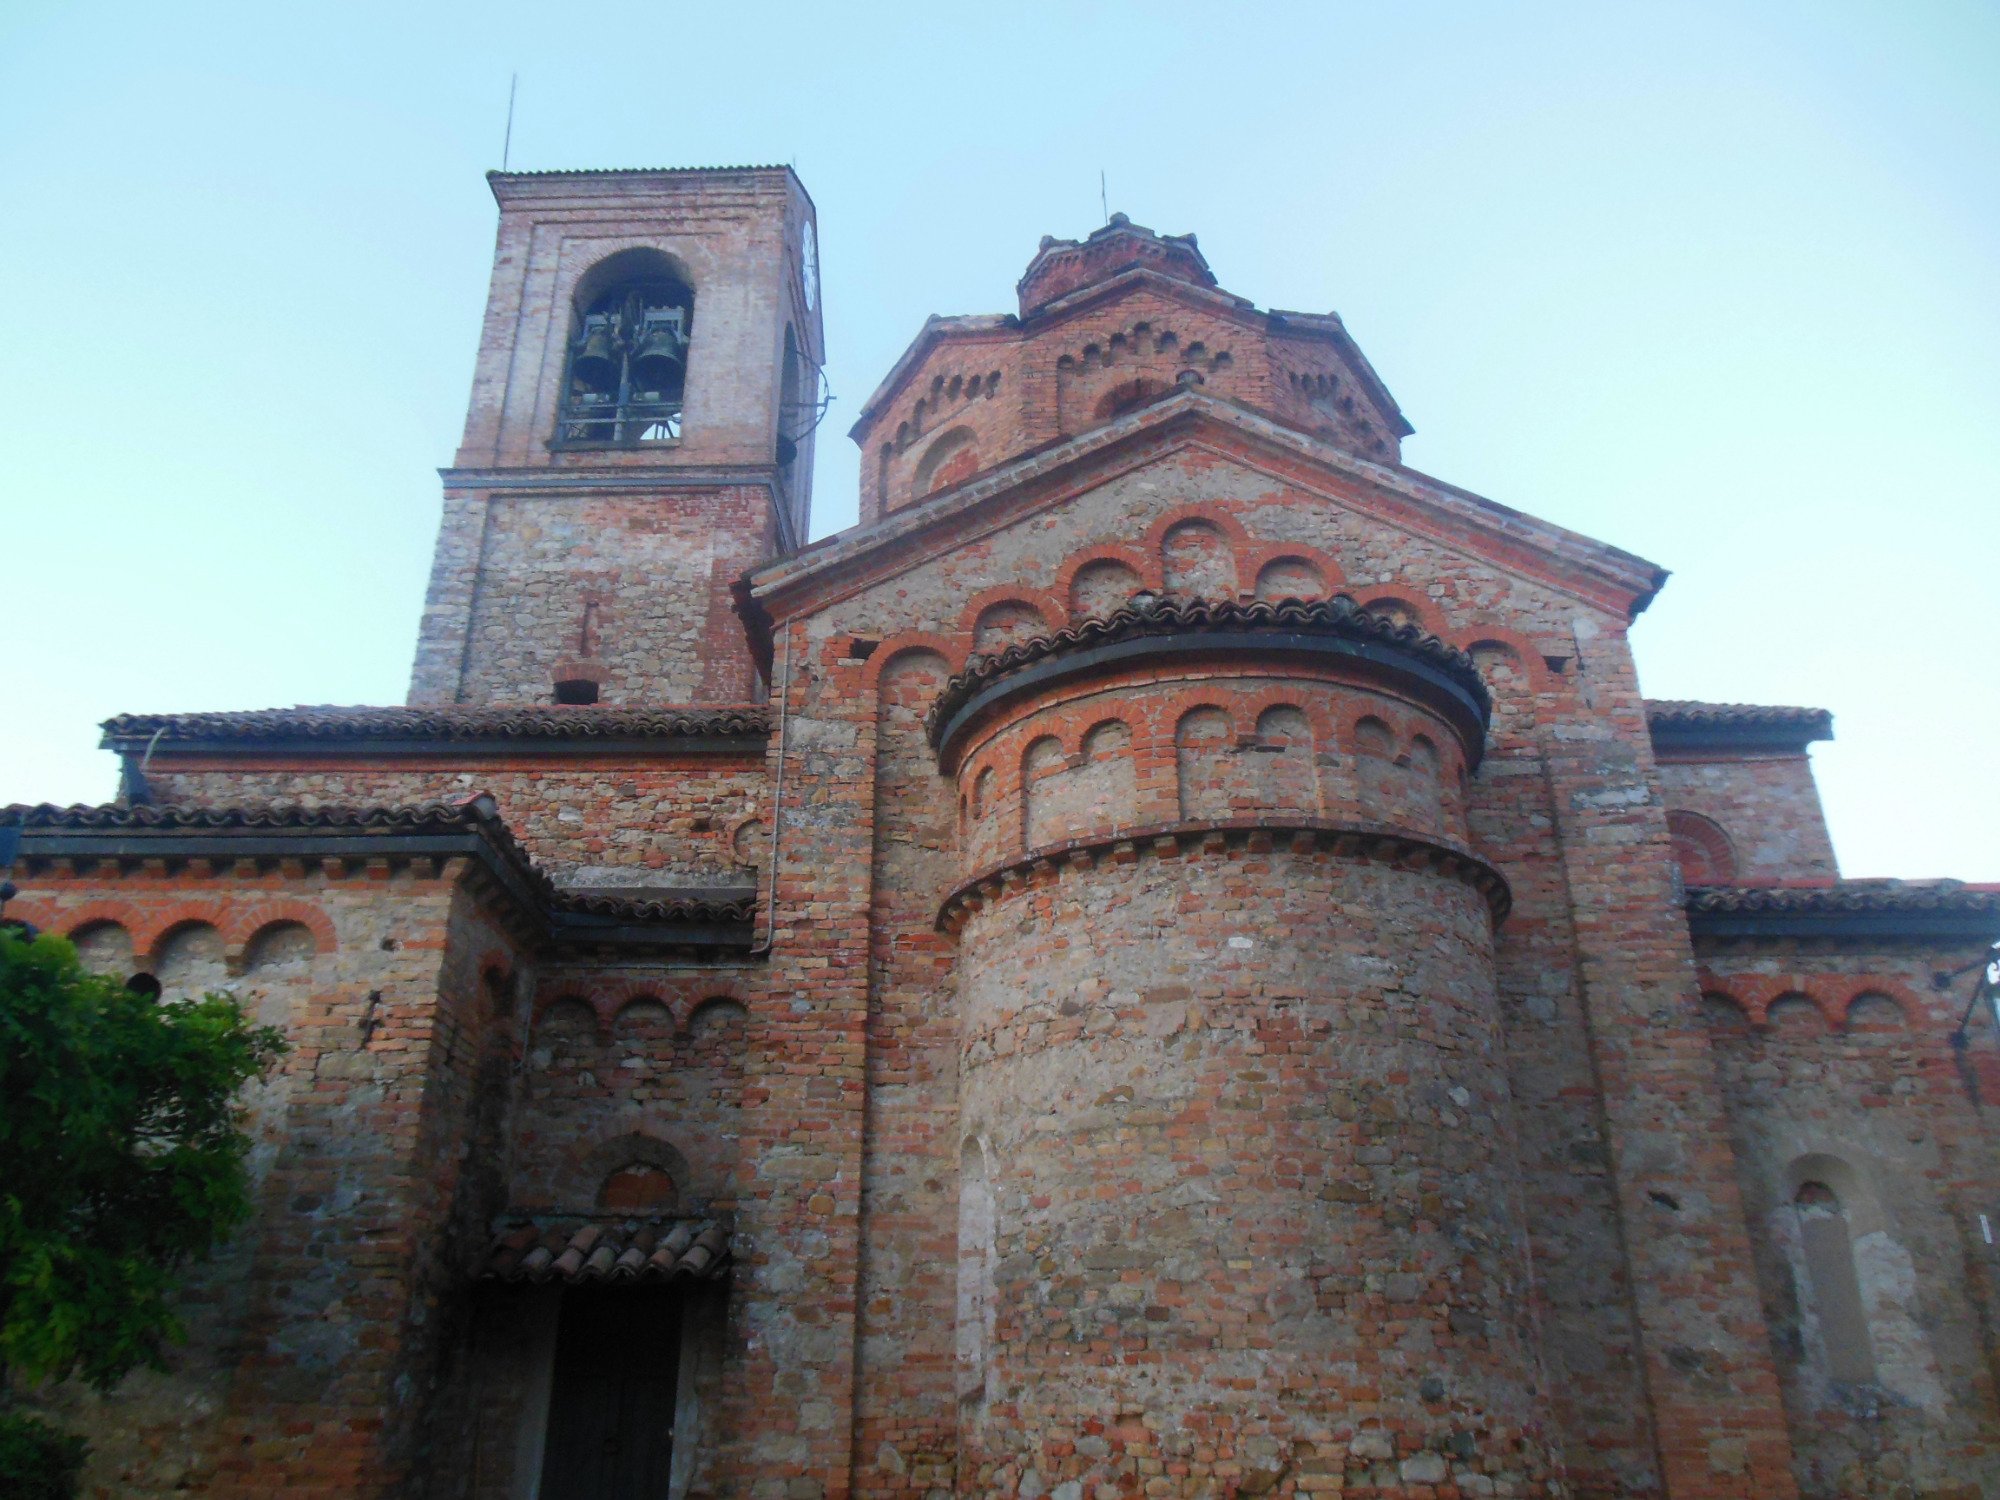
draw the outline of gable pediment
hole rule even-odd
[[[1152,469],[1197,467],[1211,477],[1233,467],[1249,490],[1325,501],[1424,545],[1572,597],[1594,610],[1628,619],[1644,608],[1667,575],[1657,566],[1623,551],[1404,468],[1370,462],[1234,403],[1186,388],[1108,424],[1006,463],[873,522],[759,569],[746,580],[744,595],[751,614],[768,621],[796,616],[984,541],[1026,519],[1086,502],[1089,496]]]

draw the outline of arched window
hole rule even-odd
[[[1864,1383],[1875,1379],[1875,1358],[1868,1320],[1858,1278],[1849,1223],[1841,1198],[1830,1185],[1820,1181],[1805,1181],[1794,1195],[1794,1208],[1798,1216],[1801,1247],[1829,1375],[1841,1383]]]
[[[959,483],[979,470],[980,464],[971,428],[959,427],[947,432],[932,443],[919,461],[913,473],[911,494],[919,498]]]
[[[636,248],[612,256],[587,273],[577,288],[564,372],[557,447],[646,446],[679,439],[695,293],[667,256]]]
[[[1675,859],[1688,886],[1730,884],[1736,877],[1738,863],[1728,834],[1716,823],[1702,815],[1683,810],[1669,810],[1666,820]]]
[[[994,1189],[982,1143],[969,1137],[962,1146],[959,1213],[956,1350],[957,1356],[957,1391],[961,1402],[984,1400],[987,1393],[987,1367],[995,1320],[996,1215]]]

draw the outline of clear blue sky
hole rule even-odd
[[[1814,754],[1846,873],[2000,879],[1999,699],[1994,686],[2000,534],[2000,7],[1976,3],[1370,4],[647,5],[97,4],[0,4],[0,492],[11,688],[0,727],[0,800],[105,800],[115,776],[93,725],[111,712],[401,701],[447,461],[462,423],[495,219],[481,172],[498,164],[509,71],[522,73],[512,161],[517,169],[793,161],[819,204],[834,408],[816,479],[818,532],[852,524],[856,460],[841,432],[927,314],[1003,310],[1040,234],[1078,235],[1097,224],[1100,167],[1114,207],[1162,231],[1195,230],[1224,285],[1267,306],[1339,310],[1418,428],[1411,465],[1647,556],[1676,574],[1634,636],[1650,694],[1830,706],[1840,737]]]

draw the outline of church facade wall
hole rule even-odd
[[[980,621],[1005,595],[1041,614],[1043,628],[1059,628],[1075,580],[1094,559],[1122,560],[1138,584],[1199,597],[1246,595],[1269,562],[1304,562],[1324,580],[1389,611],[1399,601],[1416,620],[1473,649],[1495,693],[1493,751],[1525,754],[1556,785],[1557,819],[1574,846],[1548,893],[1550,907],[1521,918],[1566,926],[1579,1007],[1601,1027],[1609,1019],[1641,1075],[1659,1063],[1686,1075],[1704,1128],[1722,1115],[1704,1058],[1685,928],[1671,906],[1663,812],[1650,789],[1650,757],[1622,622],[1442,545],[1411,540],[1346,506],[1290,488],[1211,451],[1196,450],[1136,467],[1091,488],[1087,502],[1049,511],[940,554],[801,622],[803,640],[820,643],[818,695],[850,691],[866,683],[866,665],[845,658],[855,639],[880,640],[883,654],[924,641],[954,663],[974,646]],[[1717,1381],[1731,1390],[1732,1437],[1675,1451],[1661,1479],[1684,1493],[1731,1494],[1744,1484],[1789,1484],[1783,1411],[1750,1284],[1750,1253],[1727,1167],[1693,1145],[1684,1107],[1627,1095],[1622,1122],[1607,1108],[1600,1120],[1606,1162],[1622,1148],[1642,1152],[1663,1176],[1712,1184],[1711,1209],[1683,1229],[1709,1269],[1699,1305],[1666,1288],[1652,1293],[1656,1342],[1716,1349],[1699,1389],[1657,1353],[1647,1387],[1682,1385],[1677,1422],[1705,1423]],[[1556,1281],[1540,1295],[1574,1310],[1573,1329],[1620,1321],[1600,1300],[1608,1283],[1643,1303],[1646,1291],[1603,1265],[1620,1238],[1635,1186],[1613,1204],[1575,1181],[1601,1175],[1602,1163],[1564,1158],[1542,1190],[1550,1201],[1587,1200],[1565,1232],[1586,1246],[1580,1286]],[[1579,1466],[1647,1478],[1646,1442],[1611,1414],[1634,1385],[1632,1344],[1615,1338],[1605,1359],[1579,1370]],[[1623,706],[1624,725],[1609,733],[1574,686],[1581,671]],[[1613,1426],[1627,1446],[1622,1459],[1603,1460],[1589,1440]],[[906,1478],[873,1474],[868,1492],[908,1493]],[[1656,1019],[1664,1002],[1688,1019],[1663,1038]],[[1587,929],[1572,920],[1581,896],[1602,906]],[[938,1318],[936,1305],[902,1314],[908,1329]],[[863,1402],[878,1392],[863,1364]],[[1019,583],[995,588],[996,573]]]

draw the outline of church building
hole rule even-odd
[[[2000,921],[2000,886],[1840,878],[1807,755],[1833,728],[1824,710],[1645,699],[1627,633],[1668,577],[1656,564],[1403,466],[1408,420],[1336,314],[1267,310],[1221,286],[1195,240],[1112,219],[1080,240],[1042,239],[1004,312],[930,318],[858,413],[859,524],[808,541],[824,357],[813,201],[788,167],[493,174],[498,244],[464,436],[452,466],[405,705],[123,714],[103,726],[123,769],[113,803],[0,811],[18,917],[73,939],[89,964],[167,998],[228,989],[292,1049],[247,1098],[257,1215],[187,1283],[188,1342],[108,1398],[60,1391],[59,1411],[93,1442],[90,1495],[228,1500],[784,1500],[1297,1496],[1364,1500],[2000,1496],[2000,1054],[1991,1013],[1966,1014]]]

